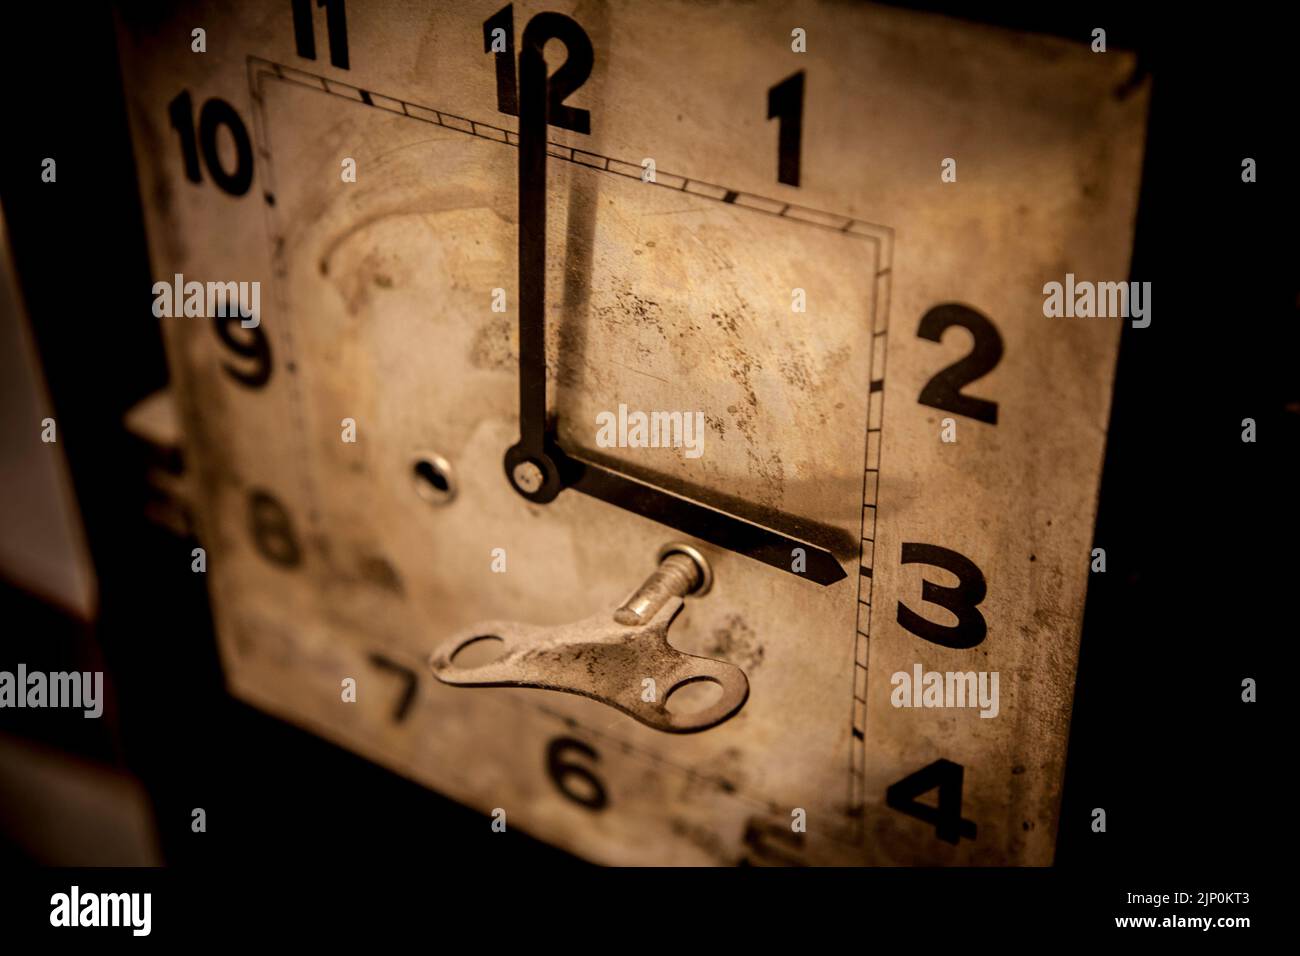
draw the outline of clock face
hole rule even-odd
[[[162,317],[227,681],[235,695],[576,853],[607,863],[1043,864],[1051,862],[1119,321],[1045,318],[1042,287],[1067,275],[1119,281],[1127,276],[1146,92],[1125,88],[1133,58],[890,8],[833,4],[460,4],[336,3],[198,5],[158,20],[128,7],[119,12],[119,43],[157,281],[247,284],[244,314]],[[669,549],[663,576],[636,596]]]

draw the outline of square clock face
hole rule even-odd
[[[1130,56],[891,8],[830,3],[468,3],[249,2],[151,14],[124,4],[118,14],[121,55],[155,281],[176,291],[163,323],[226,679],[237,696],[583,857],[614,864],[1048,864],[1053,848],[1119,322],[1045,318],[1043,284],[1066,276],[1126,280],[1147,100]],[[212,309],[212,285],[231,290],[243,311]]]

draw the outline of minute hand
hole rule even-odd
[[[551,448],[563,473],[564,486],[659,522],[693,536],[825,586],[843,579],[846,575],[838,560],[828,549],[707,505],[598,464],[573,457],[561,451],[558,446]],[[795,549],[802,549],[806,566],[797,571]]]

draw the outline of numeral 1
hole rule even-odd
[[[484,53],[494,53],[498,109],[500,113],[513,116],[518,116],[517,82],[514,47],[513,6],[507,5],[483,23]]]
[[[804,74],[801,70],[768,90],[768,119],[779,119],[778,146],[778,182],[794,186],[799,186],[804,92]]]

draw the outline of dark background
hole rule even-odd
[[[1109,567],[1090,581],[1057,853],[1057,866],[1104,875],[1195,866],[1223,878],[1254,873],[1290,811],[1279,777],[1290,757],[1278,727],[1278,650],[1296,638],[1294,459],[1300,414],[1291,156],[1280,149],[1282,130],[1295,124],[1294,86],[1271,47],[1289,28],[1256,7],[1228,8],[1195,20],[1164,5],[1135,13],[1124,4],[1092,3],[1078,11],[945,3],[917,5],[980,21],[1088,40],[1093,26],[1105,27],[1111,49],[1136,49],[1154,84],[1132,279],[1151,282],[1157,303],[1149,329],[1124,328],[1096,535]],[[165,862],[188,867],[329,861],[345,846],[361,863],[400,864],[429,858],[527,866],[577,862],[518,831],[491,835],[482,816],[228,697],[223,689],[202,579],[174,556],[191,548],[143,518],[147,450],[121,429],[123,412],[167,381],[158,325],[150,319],[150,277],[110,14],[96,3],[69,10],[46,3],[4,12],[0,35],[6,80],[0,194],[25,295],[90,540],[101,596],[102,616],[92,631],[11,587],[0,589],[4,668],[106,668],[112,707],[102,722],[2,711],[0,728],[127,769],[144,780],[155,807]],[[59,158],[58,189],[42,189],[37,172],[45,155]],[[190,833],[190,809],[207,809],[207,838]],[[1259,703],[1241,703],[1241,679],[1259,681]],[[1257,159],[1259,183],[1241,183],[1241,159]],[[1108,832],[1090,832],[1093,807],[1107,809]],[[1258,421],[1258,443],[1239,440],[1244,417]],[[16,847],[0,847],[0,862],[25,859]]]

